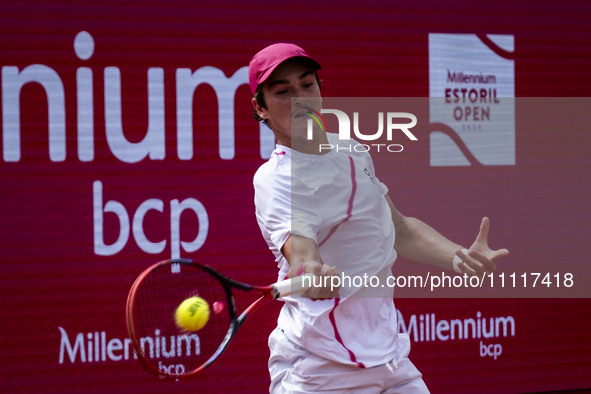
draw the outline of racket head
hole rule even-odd
[[[145,370],[162,379],[179,380],[194,376],[213,362],[227,347],[238,325],[230,280],[213,269],[188,259],[173,259],[160,262],[146,269],[135,281],[128,296],[126,312],[127,328],[139,362]],[[175,311],[184,300],[194,296],[200,297],[208,303],[210,311],[209,320],[200,330],[190,332],[178,327],[175,321]]]

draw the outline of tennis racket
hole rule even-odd
[[[266,286],[254,286],[229,279],[211,267],[186,259],[173,259],[160,262],[150,267],[140,274],[132,286],[127,300],[126,317],[128,332],[139,361],[145,370],[161,379],[176,380],[184,379],[194,376],[207,367],[224,352],[239,328],[252,313],[268,300],[275,299],[293,294],[300,294],[311,285],[312,273]],[[190,332],[177,327],[175,320],[176,309],[184,300],[194,296],[200,297],[208,303],[210,310],[210,318],[200,330]],[[238,318],[232,289],[261,293],[261,297],[252,303]],[[309,280],[302,279],[309,276]]]

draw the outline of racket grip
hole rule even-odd
[[[310,273],[303,275],[299,276],[276,283],[270,286],[273,288],[273,298],[276,299],[282,297],[288,296],[294,294],[300,294],[312,287],[315,274]]]

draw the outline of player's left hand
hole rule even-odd
[[[510,252],[506,249],[492,250],[488,245],[487,237],[490,226],[490,222],[488,218],[484,217],[481,224],[479,233],[475,241],[469,249],[467,255],[460,250],[456,251],[456,255],[461,258],[462,262],[458,265],[461,271],[471,276],[475,275],[481,277],[494,271],[497,269],[497,262],[503,257],[507,256]]]

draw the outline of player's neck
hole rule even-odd
[[[321,149],[322,147],[326,148],[329,144],[327,136],[325,132],[315,133],[314,137],[310,140],[303,138],[280,136],[276,135],[277,143],[299,152],[308,154],[323,155],[331,151],[327,149]]]

